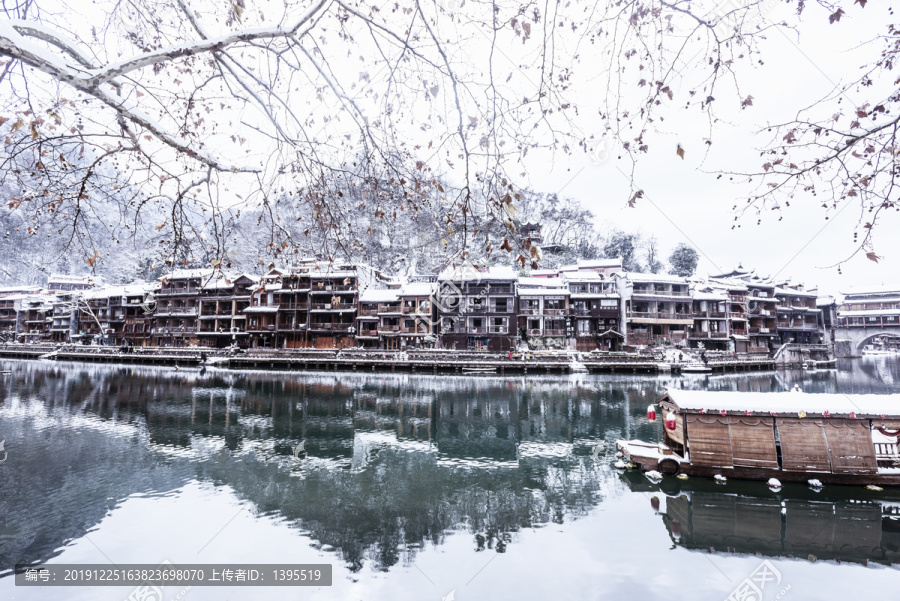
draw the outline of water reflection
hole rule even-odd
[[[865,563],[872,561],[888,565],[900,561],[900,505],[870,501],[789,499],[783,500],[755,496],[693,491],[666,499],[666,511],[661,515],[673,541],[681,547],[724,553],[757,553],[770,556],[787,556]]]
[[[611,466],[615,438],[657,439],[659,426],[645,421],[644,410],[664,386],[726,390],[788,390],[797,382],[807,391],[892,392],[900,376],[897,363],[844,362],[835,370],[662,378],[580,375],[567,378],[485,378],[211,371],[201,375],[198,371],[4,361],[1,368],[13,371],[0,382],[0,436],[9,452],[0,499],[0,574],[6,574],[15,562],[41,562],[57,555],[68,541],[83,537],[119,504],[133,495],[166,495],[194,481],[226,485],[262,512],[280,517],[326,548],[334,548],[351,571],[368,565],[379,571],[410,562],[425,544],[439,545],[452,532],[467,531],[474,551],[505,552],[520,530],[581,519],[611,495],[643,487],[645,480],[625,483]],[[678,522],[682,546],[692,548],[724,545],[756,552],[826,553],[829,544],[844,555],[883,560],[898,548],[886,525],[855,506],[845,510],[852,519],[829,522],[833,531],[857,543],[854,552],[844,552],[840,537],[826,544],[775,533],[782,506],[724,495],[714,491],[678,495],[667,503],[667,528]],[[845,514],[838,499],[830,505],[798,509],[796,515]],[[881,523],[877,545],[869,529],[864,536],[845,526]],[[748,532],[709,529],[718,523],[743,525]],[[591,450],[605,441],[605,449],[595,462]],[[297,459],[292,451],[302,440],[306,451]]]

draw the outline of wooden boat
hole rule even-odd
[[[877,348],[868,344],[866,347],[864,347],[861,353],[864,356],[870,356],[881,357],[894,356],[897,354],[894,350],[882,348]]]
[[[664,413],[664,443],[654,444],[638,441],[617,441],[617,447],[626,459],[645,471],[655,470],[665,475],[686,474],[696,476],[758,480],[776,479],[782,482],[807,482],[815,478],[825,484],[847,484],[900,486],[900,394],[882,395],[810,394],[800,392],[771,393],[690,391],[670,389],[657,400]]]
[[[462,373],[496,373],[496,367],[463,367],[461,370]]]

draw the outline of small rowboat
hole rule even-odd
[[[465,367],[460,370],[464,373],[496,373],[496,368],[492,367]]]

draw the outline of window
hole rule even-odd
[[[604,308],[618,308],[618,299],[601,299],[600,306]]]
[[[507,324],[507,318],[490,318],[490,333],[506,333],[507,331],[506,322]]]
[[[494,312],[505,313],[509,311],[509,299],[505,298],[499,298],[494,300]]]

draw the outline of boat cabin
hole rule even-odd
[[[630,460],[644,469],[671,475],[681,472],[693,475],[734,477],[738,478],[805,482],[814,478],[822,482],[900,485],[900,394],[882,395],[808,394],[799,391],[776,393],[690,391],[670,389],[658,399],[663,419],[663,445],[647,445],[633,441],[619,446]]]

